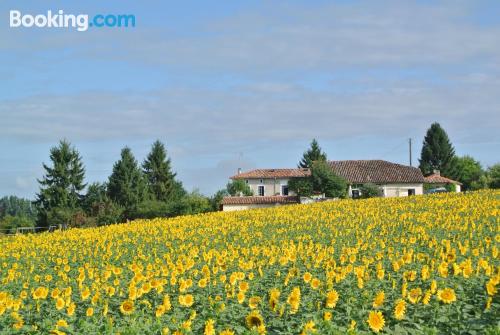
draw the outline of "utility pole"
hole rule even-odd
[[[408,142],[409,144],[409,165],[412,166],[412,138],[409,138]]]

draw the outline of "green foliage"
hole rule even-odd
[[[490,167],[489,167],[488,171],[489,183],[489,187],[493,189],[497,189],[500,188],[500,163],[498,163],[494,165]]]
[[[227,190],[219,190],[211,197],[209,201],[210,201],[211,209],[213,211],[219,211],[221,208],[221,204],[224,197],[229,196],[229,194]]]
[[[158,217],[167,217],[172,216],[171,213],[173,203],[169,204],[163,201],[153,200],[147,200],[140,203],[135,210],[133,216],[135,218],[139,218],[150,219]]]
[[[79,207],[82,197],[81,191],[85,188],[84,179],[85,171],[81,157],[77,150],[71,146],[69,142],[62,140],[59,145],[50,149],[50,159],[53,166],[43,165],[45,172],[43,179],[38,181],[40,185],[40,190],[35,201],[38,213],[38,225],[47,227],[53,224],[50,220],[49,213],[55,209],[66,211],[73,211]],[[59,218],[59,215],[52,215],[50,216]]]
[[[26,199],[24,199],[14,196],[6,196],[0,199],[0,219],[8,216],[21,217],[25,217],[33,220],[36,219],[36,209],[32,202]]]
[[[171,160],[167,158],[167,153],[164,144],[157,140],[152,146],[151,151],[142,165],[143,170],[148,186],[149,191],[153,198],[159,201],[169,201],[175,199],[178,194],[176,187],[178,187],[175,182],[175,178],[176,174],[171,171]]]
[[[450,175],[453,159],[455,155],[454,149],[444,129],[437,123],[433,123],[428,130],[424,139],[421,153],[420,164],[420,169],[425,176],[433,173],[433,170],[440,170],[443,175]]]
[[[203,213],[211,211],[211,205],[209,199],[198,192],[194,191],[186,195],[181,199],[177,201],[170,205],[170,215],[173,216],[193,214]]]
[[[462,157],[455,157],[452,161],[452,167],[449,175],[444,175],[450,178],[458,181],[462,183],[464,190],[472,190],[482,188],[480,180],[484,173],[481,164],[470,156],[467,155]]]
[[[310,178],[294,178],[290,179],[288,184],[289,190],[294,192],[295,193],[299,196],[310,197],[313,193],[313,186],[312,179]]]
[[[112,175],[109,177],[107,193],[110,199],[115,203],[124,208],[124,218],[127,219],[132,218],[132,214],[140,203],[148,198],[147,187],[145,179],[129,147],[125,147],[122,151],[120,160],[114,164]]]
[[[0,219],[0,233],[7,234],[16,232],[16,228],[21,227],[33,227],[35,226],[35,222],[33,218],[29,218],[25,216],[17,216],[7,215]]]
[[[347,190],[347,185],[346,181],[342,178],[336,175],[328,164],[324,161],[315,161],[312,166],[311,171],[311,176],[313,191],[317,192],[324,193],[326,197],[337,198],[345,198]]]
[[[454,184],[446,184],[446,186],[445,187],[448,192],[456,192],[456,185]]]
[[[244,180],[240,179],[235,179],[228,183],[226,187],[228,193],[232,196],[236,196],[240,194],[241,193],[245,196],[249,196],[253,195],[253,193],[249,186],[246,184]]]
[[[310,145],[310,148],[305,152],[304,153],[302,158],[298,165],[299,168],[308,168],[312,167],[313,162],[318,161],[326,161],[327,157],[320,147],[316,139],[313,139]]]
[[[361,198],[365,198],[380,197],[382,194],[380,187],[378,185],[371,183],[365,183],[360,187],[361,197]]]

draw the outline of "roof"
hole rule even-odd
[[[419,168],[394,163],[382,160],[347,160],[345,161],[329,161],[328,163],[336,174],[340,176],[350,183],[424,183],[424,178]]]
[[[293,178],[306,177],[310,175],[309,169],[296,168],[290,169],[257,169],[235,175],[230,178],[233,179],[256,179],[277,178]]]
[[[425,183],[436,184],[453,184],[462,185],[460,182],[444,177],[439,174],[436,173],[425,177],[424,176]]]
[[[222,201],[222,205],[237,205],[258,204],[293,204],[299,202],[299,198],[295,196],[236,196],[232,196],[230,197],[224,197]]]

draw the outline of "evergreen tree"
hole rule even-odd
[[[437,123],[433,123],[428,130],[424,139],[421,153],[421,157],[419,161],[420,165],[420,169],[425,176],[433,173],[433,170],[439,170],[444,175],[450,175],[452,170],[452,163],[455,156],[454,149],[444,129]]]
[[[81,157],[77,150],[66,141],[62,140],[57,147],[53,147],[50,151],[50,160],[53,162],[51,167],[45,164],[42,165],[46,172],[42,180],[38,180],[40,187],[40,191],[37,195],[35,202],[38,212],[38,224],[41,226],[48,226],[52,223],[48,219],[52,211],[62,211],[70,213],[76,210],[80,205],[82,197],[81,192],[85,187],[84,181],[85,171]]]
[[[148,189],[153,198],[158,201],[164,201],[166,202],[172,200],[176,195],[176,189],[175,178],[176,174],[171,171],[171,160],[167,156],[164,144],[157,140],[152,146],[151,151],[142,165],[143,171],[148,185]]]
[[[136,160],[128,146],[121,150],[121,159],[115,163],[113,167],[113,171],[108,182],[108,195],[113,202],[123,207],[125,218],[130,218],[130,214],[133,213],[138,204],[147,199],[147,188],[145,180]]]
[[[321,149],[316,139],[313,139],[311,143],[310,149],[308,149],[305,153],[304,151],[303,157],[299,163],[298,166],[300,168],[309,168],[311,167],[313,162],[318,161],[324,161],[328,160],[326,155]]]

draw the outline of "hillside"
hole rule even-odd
[[[358,333],[424,334],[436,332],[450,334],[483,333],[485,329],[498,330],[500,266],[499,191],[484,191],[468,194],[444,194],[399,198],[352,200],[227,213],[214,213],[165,219],[144,220],[94,229],[75,229],[59,232],[0,239],[1,280],[0,307],[0,333],[60,333],[185,334],[272,334],[345,333],[348,329]]]

